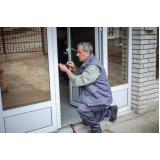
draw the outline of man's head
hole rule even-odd
[[[78,44],[77,47],[77,55],[75,56],[78,56],[80,61],[82,62],[86,62],[89,57],[92,52],[93,54],[93,48],[91,44],[86,42],[82,42]]]

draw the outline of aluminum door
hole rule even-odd
[[[98,48],[99,43],[98,36],[98,27],[69,27],[67,28],[68,46],[68,50],[67,48],[68,54],[68,59],[69,61],[73,61],[74,63],[79,65],[79,66],[83,63],[78,62],[78,57],[76,60],[76,53],[78,43],[83,42],[91,42],[93,46],[94,50],[93,53],[94,51],[95,57],[96,55],[98,59],[99,57],[99,53],[98,55],[99,46]],[[69,81],[70,95],[70,104],[78,107],[81,103],[81,100],[80,100],[78,87],[74,85],[71,81]]]
[[[131,76],[132,70],[131,72],[132,64],[132,29],[130,26],[129,28],[125,27],[103,27],[101,30],[101,34],[99,34],[100,43],[101,49],[100,55],[100,59],[106,70],[107,76],[111,87],[113,98],[113,103],[110,105],[117,105],[119,109],[119,113],[126,111],[131,109]]]
[[[19,64],[22,64],[22,59],[17,59],[14,61],[17,53],[11,54],[6,55],[10,57],[10,62],[15,62],[10,64],[15,67],[14,72],[12,66],[12,71],[7,72],[7,70],[4,71],[4,80],[9,73],[11,77],[12,75],[12,80],[16,80],[12,83],[14,86],[10,86],[10,82],[5,82],[9,87],[8,91],[4,93],[0,94],[0,132],[13,133],[44,132],[50,132],[58,129],[57,123],[57,119],[56,119],[58,111],[56,106],[58,102],[56,100],[57,96],[55,93],[56,84],[55,83],[55,77],[58,76],[58,72],[56,72],[58,67],[57,58],[54,57],[55,54],[57,57],[57,37],[56,28],[47,27],[46,31],[46,43],[42,44],[42,47],[46,53],[46,46],[48,49],[48,54],[44,55],[45,53],[41,53],[36,52],[33,58],[39,57],[39,60],[36,61],[32,58],[27,60],[28,54],[33,55],[35,52],[25,52],[25,54],[20,53],[17,57],[26,56],[23,60],[23,65],[20,65],[21,67],[20,69]],[[28,42],[30,38],[38,38],[38,40],[42,39],[41,35],[37,35],[34,37],[35,31],[31,33],[32,28],[29,28],[29,36],[24,37],[26,32],[23,33],[23,38],[20,39],[25,41],[22,43]],[[28,87],[25,86],[25,83],[21,80],[17,80],[19,78],[24,78],[24,72],[27,70],[29,69],[29,74],[25,74],[25,78],[27,82]],[[30,88],[32,88],[32,92],[34,96],[29,95]],[[35,100],[35,95],[40,97],[39,101]],[[18,37],[20,33],[14,33],[15,37]],[[8,102],[12,102],[13,104],[10,108]],[[48,99],[43,97],[48,94]],[[3,61],[2,65],[8,65]],[[44,69],[43,64],[45,67],[47,63],[48,66]],[[9,38],[7,34],[6,39],[7,41]],[[48,80],[45,79],[48,73]],[[15,88],[16,84],[20,88]],[[18,99],[15,95],[19,94]],[[13,41],[13,37],[9,42]],[[12,94],[9,98],[8,94]],[[23,104],[19,104],[22,100]],[[35,82],[38,82],[35,87]],[[40,45],[38,42],[36,46]],[[37,66],[36,70],[33,69]],[[31,44],[32,47],[35,44]],[[23,76],[20,75],[20,73],[23,74]],[[35,88],[37,87],[39,92]],[[25,92],[19,92],[23,90]],[[13,31],[12,27],[10,30]],[[27,100],[27,95],[29,97]],[[33,101],[30,103],[31,99]],[[2,103],[5,101],[7,103]],[[54,64],[57,63],[57,66]],[[23,68],[23,73],[22,71],[22,67]],[[47,87],[44,86],[47,85]]]

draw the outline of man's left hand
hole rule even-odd
[[[68,68],[64,65],[60,63],[61,64],[58,64],[60,68],[61,71],[66,72],[67,72]]]

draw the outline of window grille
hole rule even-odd
[[[4,110],[20,107],[31,104],[45,101],[50,100],[49,80],[48,67],[48,62],[47,39],[47,32],[46,28],[42,27],[0,27],[0,80],[2,96],[2,104]]]

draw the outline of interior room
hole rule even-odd
[[[77,106],[70,102],[70,96],[72,96],[72,92],[70,91],[70,87],[71,88],[76,91],[76,97],[73,93],[73,100],[78,101],[76,102],[81,103],[80,101],[78,89],[74,86],[69,87],[69,80],[67,75],[59,70],[59,77],[60,91],[60,95],[61,115],[61,123],[62,127],[66,126],[66,125],[74,123],[81,122],[81,119],[77,111]],[[87,42],[91,42],[94,47],[95,45],[95,34],[94,27],[72,27],[70,28],[71,48],[71,60],[74,62],[77,67],[80,67],[82,63],[82,61],[81,63],[76,55],[77,45],[78,43],[86,41]],[[65,50],[68,48],[68,44],[67,39],[68,39],[67,34],[67,27],[57,27],[57,33],[58,53],[58,63],[66,64],[68,60],[68,52]]]
[[[77,107],[73,105],[70,104],[70,98],[69,83],[69,79],[67,75],[59,69],[59,79],[60,93],[60,97],[61,115],[61,126],[63,127],[68,125],[69,124],[80,122],[81,120],[77,111]],[[68,48],[67,35],[67,27],[57,27],[57,36],[58,54],[58,63],[66,64],[68,60],[68,52],[65,50]]]

